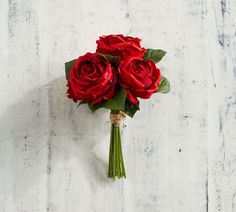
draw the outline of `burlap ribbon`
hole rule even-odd
[[[120,111],[119,114],[114,114],[110,113],[110,122],[116,126],[119,126],[121,121],[126,117],[126,114],[124,112]]]

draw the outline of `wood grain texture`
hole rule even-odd
[[[0,7],[0,181],[0,212],[91,212],[190,212],[236,212],[236,51],[236,0],[178,0],[172,1],[142,0],[66,0],[42,1],[28,0],[0,0]],[[160,48],[166,50],[167,54],[160,64],[163,73],[170,80],[172,91],[167,95],[155,95],[148,101],[141,101],[141,109],[133,119],[127,118],[122,125],[123,148],[128,179],[114,181],[106,178],[109,145],[110,124],[108,118],[109,112],[101,109],[92,115],[84,105],[78,109],[75,104],[66,98],[66,92],[64,72],[64,63],[88,51],[94,51],[96,47],[95,42],[100,34],[121,33],[141,37],[145,47]]]

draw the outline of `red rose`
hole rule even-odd
[[[96,54],[88,53],[78,58],[75,63],[72,67],[70,71],[68,83],[69,88],[67,92],[69,98],[72,98],[75,102],[78,100],[83,100],[91,102],[94,104],[101,102],[104,98],[104,100],[110,99],[114,95],[115,91],[116,75],[115,77],[113,69],[110,64],[110,63],[104,60]]]
[[[98,53],[107,54],[114,56],[119,56],[123,59],[124,59],[129,56],[136,57],[143,57],[146,51],[144,47],[143,49],[140,44],[141,39],[127,36],[125,38],[125,36],[121,34],[119,35],[114,35],[102,36],[96,41],[97,45],[97,51]]]
[[[126,88],[126,92],[127,98],[130,102],[135,104],[139,102],[138,101],[137,97],[140,97],[144,99],[147,99],[154,93],[158,90],[158,85],[160,81],[161,77],[160,70],[156,67],[154,62],[149,60],[145,60],[140,58],[129,58],[129,59],[122,61],[118,68],[119,76],[119,82],[121,86],[121,87]]]

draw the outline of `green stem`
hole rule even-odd
[[[113,157],[112,169],[113,173],[112,174],[113,179],[115,179],[116,174],[115,176],[116,170],[116,153],[115,155],[116,149],[116,145],[115,147],[116,141],[116,135],[115,131],[114,124],[112,124],[113,132],[112,140],[113,139],[112,141],[113,145],[112,159]]]
[[[120,161],[120,156],[119,145],[119,140],[120,139],[117,139],[117,153],[118,161]],[[122,173],[120,165],[120,162],[118,164],[118,178],[121,178]],[[117,133],[118,137],[119,138],[119,127],[116,127],[117,131]]]
[[[116,144],[117,152],[116,150],[118,160],[117,167],[118,171],[117,169],[118,173],[118,178],[122,177],[121,176],[120,161],[119,145],[120,142],[119,137],[119,127],[116,127],[117,137],[116,143],[118,144]]]
[[[111,133],[110,140],[110,144],[109,159],[109,164],[108,177],[112,177],[112,165],[113,157],[112,159],[113,145],[113,136],[114,132],[113,131],[113,127],[111,127]]]
[[[121,141],[120,130],[119,126],[112,124],[111,127],[110,145],[109,156],[108,176],[109,177],[115,179],[116,177],[120,178],[122,177],[126,177],[126,176],[122,151]],[[116,110],[112,110],[111,113],[113,114],[117,114],[120,112]]]
[[[126,173],[125,169],[123,156],[122,151],[121,141],[120,136],[120,130],[118,127],[118,132],[119,130],[118,134],[119,142],[119,146],[120,158],[122,170],[122,177],[123,175],[126,179]]]

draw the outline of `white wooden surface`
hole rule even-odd
[[[151,212],[236,212],[236,23],[236,0],[73,0],[7,0],[0,0],[0,165],[0,212]],[[79,108],[65,96],[64,62],[74,58],[86,52],[95,50],[95,42],[100,34],[121,33],[143,38],[143,46],[166,49],[168,53],[160,64],[164,75],[170,79],[172,90],[168,95],[156,95],[148,101],[141,101],[141,109],[132,120],[127,118],[122,126],[123,148],[128,179],[115,182],[106,178],[110,127],[107,110],[101,110],[92,115],[84,105]]]

